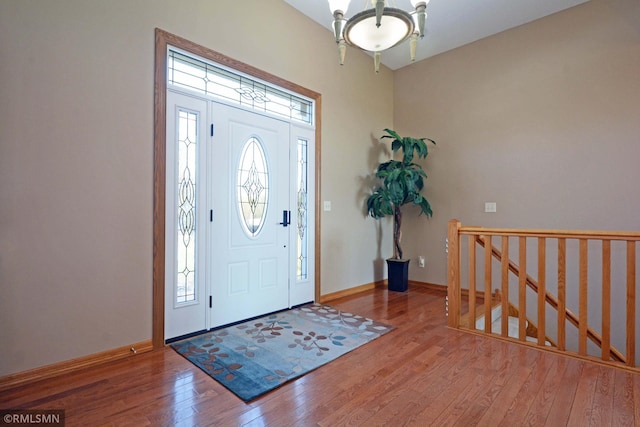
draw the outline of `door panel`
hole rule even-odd
[[[314,301],[315,297],[315,215],[315,183],[314,179],[315,161],[315,133],[313,129],[292,124],[290,128],[290,176],[293,177],[290,187],[290,200],[292,200],[291,229],[290,286],[290,305],[294,306]]]
[[[206,174],[206,159],[204,155],[207,139],[207,101],[169,91],[167,95],[167,144],[165,248],[165,339],[168,339],[206,329],[206,290],[204,260],[206,242],[202,231],[206,222],[206,196],[204,183]]]
[[[215,131],[212,142],[211,159],[213,170],[220,172],[213,174],[211,189],[214,218],[211,229],[210,283],[213,306],[211,310],[209,326],[214,327],[230,323],[287,308],[289,304],[289,231],[292,227],[283,225],[283,211],[290,211],[289,200],[289,124],[285,122],[240,109],[214,103],[212,108]],[[255,157],[249,162],[244,161],[250,149]]]

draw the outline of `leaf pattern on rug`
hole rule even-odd
[[[301,314],[302,313],[310,318],[316,318],[319,322],[328,323],[334,325],[343,325],[356,328],[363,333],[368,334],[373,333],[377,334],[388,329],[387,325],[379,325],[371,319],[350,313],[341,311],[329,306],[319,305],[315,304],[310,306],[300,308]]]
[[[203,366],[213,375],[220,375],[224,374],[225,381],[230,381],[234,379],[236,375],[231,371],[236,371],[242,368],[242,364],[236,363],[225,364],[221,359],[229,358],[229,353],[221,353],[220,347],[215,347],[205,351],[205,349],[214,345],[214,344],[203,344],[201,349],[192,345],[188,347],[187,351],[194,355],[205,353],[206,357],[200,359]]]
[[[265,382],[266,381],[276,381],[280,384],[282,384],[288,381],[295,372],[292,372],[288,373],[279,369],[275,369],[273,373],[264,377]]]
[[[221,331],[212,331],[211,334],[212,337],[214,342],[219,343],[223,342],[224,337],[225,337],[229,335],[228,331],[224,330],[219,330]]]
[[[242,323],[214,330],[204,334],[170,344],[175,350],[245,401],[251,400],[283,384],[325,364],[393,330],[393,327],[353,313],[341,311],[329,306],[318,304],[308,304],[297,308],[280,312]]]
[[[320,341],[327,340],[327,336],[318,334],[314,331],[305,332],[299,331],[293,331],[293,335],[297,336],[301,336],[304,338],[295,338],[293,343],[289,344],[288,348],[294,348],[300,345],[304,351],[317,350],[316,355],[321,357],[325,352],[330,351],[328,347],[321,346],[319,343]]]
[[[259,347],[250,345],[242,345],[234,348],[236,351],[241,352],[247,357],[251,358],[255,357],[255,351],[259,349]]]
[[[292,327],[285,321],[280,321],[277,319],[277,315],[271,315],[266,323],[260,322],[250,325],[244,324],[237,326],[237,329],[244,330],[254,340],[258,343],[263,343],[268,339],[273,339],[282,335],[281,331],[285,329],[289,329]]]

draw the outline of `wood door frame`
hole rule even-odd
[[[154,166],[153,237],[152,342],[154,350],[165,346],[164,331],[165,315],[164,311],[165,297],[165,219],[166,175],[166,102],[167,80],[167,49],[170,45],[286,89],[314,100],[315,104],[315,230],[315,278],[315,300],[320,301],[320,173],[321,159],[320,155],[321,95],[318,93],[236,60],[160,29],[155,28],[154,106]]]

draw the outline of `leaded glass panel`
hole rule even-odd
[[[267,163],[262,145],[257,138],[251,137],[244,145],[240,159],[237,176],[237,198],[238,210],[240,214],[241,223],[246,234],[251,237],[257,236],[262,228],[266,217],[267,207],[269,200],[269,173],[267,167]]]
[[[177,303],[184,303],[194,301],[196,297],[195,268],[196,246],[196,164],[198,114],[186,111],[178,111],[178,128],[177,143],[178,147],[177,200],[177,286],[175,298]]]
[[[312,124],[312,102],[308,100],[263,83],[249,77],[214,65],[197,58],[188,56],[170,49],[168,59],[168,84],[226,100],[259,111],[266,112],[297,121]]]
[[[307,234],[308,212],[308,141],[302,139],[298,139],[297,148],[297,214],[298,218],[297,237],[297,280],[307,279],[308,271],[308,238]]]

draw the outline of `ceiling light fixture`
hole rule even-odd
[[[381,52],[397,45],[410,38],[410,55],[411,61],[415,60],[417,42],[418,38],[424,37],[424,32],[426,16],[426,7],[430,0],[409,0],[415,10],[411,13],[398,8],[388,6],[389,0],[370,0],[372,8],[363,10],[348,19],[344,18],[351,0],[328,0],[330,9],[334,18],[334,34],[338,48],[340,65],[344,64],[347,44],[374,53],[374,59],[375,73],[379,72]]]

